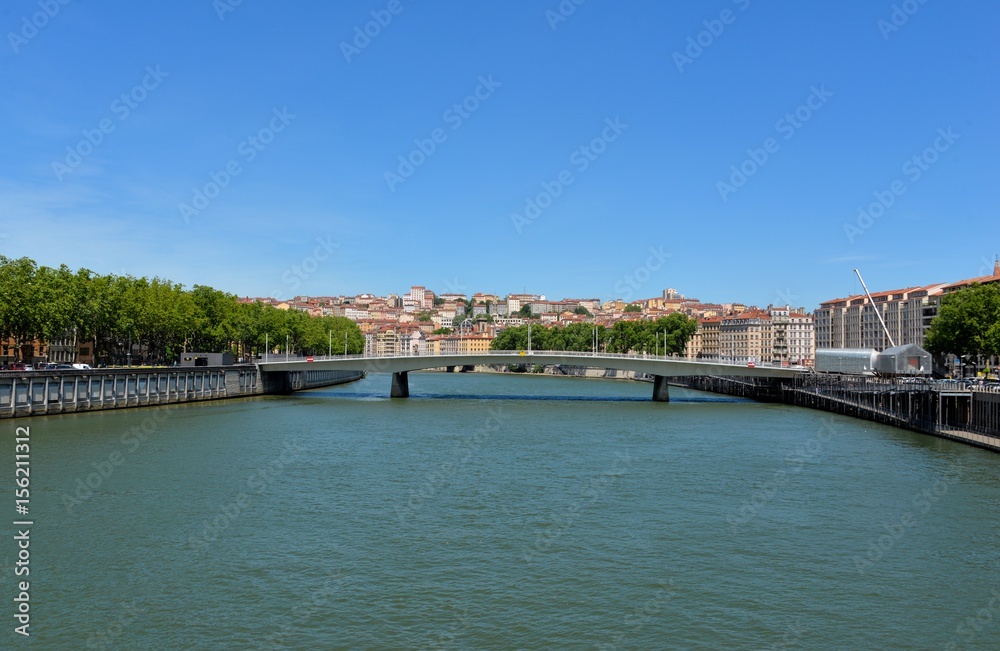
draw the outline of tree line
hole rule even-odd
[[[530,331],[530,349],[535,350],[589,352],[596,347],[599,352],[619,353],[682,354],[688,341],[697,329],[697,321],[679,312],[653,320],[619,321],[610,328],[584,323],[575,323],[563,327],[557,326],[547,327],[534,324],[509,328],[498,334],[492,345],[493,350],[529,350],[529,329]]]
[[[242,303],[233,295],[199,284],[188,290],[181,285],[165,279],[99,274],[87,269],[72,270],[65,265],[55,268],[40,266],[28,258],[11,259],[0,255],[0,338],[13,340],[18,358],[22,348],[37,340],[50,342],[68,335],[80,342],[93,342],[95,361],[108,364],[137,363],[165,364],[177,361],[182,351],[229,352],[243,358],[263,354],[266,342],[271,351],[285,351],[286,340],[291,353],[326,354],[332,341],[334,354],[355,354],[364,351],[364,336],[356,324],[345,317],[313,317],[296,310],[282,310],[258,302]]]

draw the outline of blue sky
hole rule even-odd
[[[553,297],[641,298],[672,287],[703,300],[805,305],[860,291],[851,269],[859,266],[872,290],[956,280],[986,273],[1000,247],[996,188],[1000,187],[997,3],[967,1],[799,3],[725,0],[673,3],[601,0],[455,3],[409,0],[344,3],[186,0],[157,4],[11,0],[0,13],[5,43],[0,48],[0,254],[109,273],[158,276],[246,295],[399,293],[418,283],[437,291],[536,292]]]

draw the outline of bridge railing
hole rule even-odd
[[[509,350],[489,350],[474,352],[445,352],[423,353],[380,354],[320,355],[308,357],[290,357],[280,354],[260,358],[256,361],[268,363],[315,361],[331,361],[351,359],[364,361],[409,358],[441,358],[443,362],[450,358],[466,358],[472,356],[493,356],[507,358],[497,363],[511,363],[508,358],[513,355],[523,359],[527,364],[535,356],[548,356],[585,359],[619,359],[677,361],[708,366],[747,367],[751,365],[746,360],[740,361],[692,359],[674,355],[660,355],[644,353],[614,353],[583,351]],[[807,367],[795,365],[789,366],[778,363],[754,362],[752,367],[779,368],[794,370],[808,370]]]

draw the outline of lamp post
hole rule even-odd
[[[289,336],[290,335],[286,334],[286,362],[288,361],[289,355]]]
[[[329,332],[328,353],[328,358],[332,357],[332,328]]]

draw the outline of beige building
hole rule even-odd
[[[686,354],[690,358],[731,360],[737,362],[751,362],[782,363],[811,365],[814,357],[815,344],[813,316],[800,311],[794,311],[788,306],[780,307],[770,306],[765,310],[749,309],[723,317],[700,319],[698,329],[688,344]]]
[[[699,325],[686,347],[686,356],[690,359],[696,359],[700,358],[715,359],[719,358],[719,339],[722,317],[714,317],[710,318],[699,319]]]
[[[823,302],[815,312],[816,348],[858,348],[883,350],[892,346],[879,320],[880,314],[895,345],[912,344],[923,347],[925,333],[940,301],[943,291],[947,286],[942,283],[927,286],[899,289],[871,294],[871,300],[863,294]]]
[[[771,318],[768,313],[760,310],[748,310],[743,312],[723,317],[720,329],[720,355],[721,359],[734,362],[764,361],[765,351],[771,352],[772,346],[772,337]]]
[[[426,353],[432,355],[441,354],[478,354],[488,352],[491,348],[494,337],[487,334],[474,334],[464,335],[453,334],[449,335],[432,335],[426,339]]]

